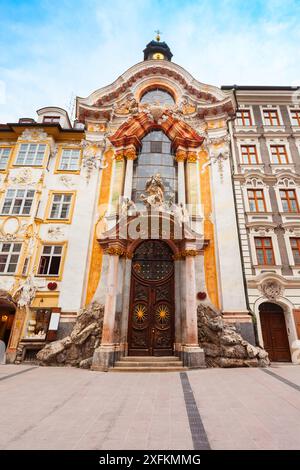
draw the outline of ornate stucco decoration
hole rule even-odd
[[[3,241],[12,241],[24,236],[25,235],[28,228],[28,223],[25,221],[21,221],[17,217],[13,216],[8,216],[7,218],[3,220],[0,226],[0,240]]]
[[[107,142],[106,135],[101,142],[95,142],[84,140],[80,141],[83,149],[83,154],[82,165],[86,172],[86,179],[88,183],[93,172],[98,169],[105,169],[108,165],[105,160],[104,153],[106,149]]]
[[[45,129],[25,129],[21,135],[20,139],[27,141],[38,141],[48,139],[49,136],[48,135],[44,130]]]
[[[14,293],[14,299],[16,300],[19,307],[28,307],[35,295],[37,289],[40,288],[45,287],[46,283],[46,280],[36,279],[32,271],[25,280],[25,281],[21,283]]]
[[[71,176],[69,175],[61,175],[59,178],[59,180],[64,186],[68,188],[72,188],[76,185]]]
[[[0,277],[0,289],[6,291],[11,291],[15,282],[15,281],[14,277],[10,276],[8,277]]]
[[[269,279],[269,280],[264,281],[259,287],[264,296],[270,300],[276,300],[278,297],[282,296],[284,288],[283,287],[277,280],[273,279]]]
[[[48,236],[50,239],[57,240],[64,238],[65,235],[64,232],[61,227],[57,226],[52,226],[48,228]]]
[[[32,170],[29,168],[23,168],[9,175],[9,184],[11,184],[21,186],[26,186],[31,185],[37,182],[36,179],[33,174]]]

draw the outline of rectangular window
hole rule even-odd
[[[287,164],[288,162],[287,152],[286,149],[285,145],[271,145],[270,147],[272,158],[272,163],[279,164]]]
[[[17,157],[15,164],[17,165],[36,166],[42,166],[43,163],[46,146],[45,144],[21,144]]]
[[[80,154],[80,150],[78,149],[63,149],[60,161],[59,170],[62,170],[75,171],[79,170]]]
[[[272,241],[271,237],[256,237],[254,239],[255,241],[255,245],[258,265],[274,265],[274,255],[273,250]]]
[[[292,125],[296,126],[300,126],[300,109],[298,110],[291,110],[291,113]]]
[[[4,215],[8,214],[11,215],[29,215],[31,210],[35,192],[34,190],[18,189],[8,189],[5,197],[1,213]]]
[[[253,126],[251,114],[250,110],[246,110],[242,109],[244,110],[239,110],[236,115],[237,117],[237,125],[244,126]]]
[[[151,141],[150,144],[150,152],[153,153],[162,153],[162,142],[158,141]]]
[[[264,109],[263,112],[264,119],[265,125],[272,126],[279,126],[280,124],[279,118],[278,111],[273,109],[274,110],[268,109]]]
[[[19,258],[21,249],[21,243],[7,243],[3,242],[5,243],[0,243],[0,273],[14,274],[16,272]]]
[[[11,149],[7,147],[0,147],[0,170],[5,170],[7,166],[8,162],[8,161],[10,154]]]
[[[60,121],[60,117],[58,116],[44,116],[43,119],[43,123],[59,123]]]
[[[293,255],[294,261],[296,265],[300,265],[300,238],[296,238],[296,237],[294,238],[290,238],[290,242]]]
[[[296,194],[295,190],[280,190],[280,196],[282,204],[283,210],[285,212],[299,212],[299,208]]]
[[[40,260],[38,271],[38,275],[51,276],[58,276],[59,274],[60,266],[62,257],[62,253],[63,247],[60,245],[44,245]]]
[[[72,194],[71,194],[65,193],[67,194],[53,194],[52,204],[49,218],[52,219],[64,219],[64,220],[69,218],[71,204],[72,202]]]
[[[266,209],[263,190],[249,190],[248,188],[248,196],[250,211],[253,212],[262,212],[266,211]]]
[[[257,150],[255,145],[241,145],[242,162],[246,164],[257,164],[258,162]]]

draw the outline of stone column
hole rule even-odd
[[[101,344],[94,352],[92,367],[93,370],[100,370],[107,371],[109,367],[113,366],[115,361],[116,347],[114,334],[116,311],[116,304],[118,288],[118,278],[119,256],[123,254],[124,250],[118,246],[110,246],[106,252],[110,255],[109,259],[106,290],[107,289],[105,302],[104,313],[103,326]]]
[[[122,308],[121,327],[121,334],[120,343],[121,355],[127,355],[128,347],[128,318],[129,314],[130,296],[131,272],[132,258],[127,258],[125,262],[125,269],[123,283],[123,304]]]
[[[123,197],[131,200],[132,194],[133,169],[133,162],[136,158],[136,150],[133,146],[129,148],[125,149],[124,154],[127,160],[126,165],[126,170],[124,188]]]
[[[185,178],[185,171],[184,164],[186,157],[186,151],[179,148],[176,152],[176,157],[175,157],[178,164],[178,203],[183,205],[184,207],[186,203],[186,199]]]
[[[195,257],[198,255],[197,250],[188,248],[182,253],[185,257],[185,271],[186,301],[185,316],[186,320],[185,325],[185,343],[183,349],[183,361],[185,366],[192,368],[196,368],[205,367],[205,358],[203,349],[199,347],[198,338],[197,315],[197,301],[196,280]]]

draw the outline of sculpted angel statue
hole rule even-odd
[[[140,197],[141,199],[147,207],[156,207],[158,208],[163,206],[164,202],[164,186],[161,177],[159,173],[155,175],[150,177],[147,181],[145,187],[148,197],[143,194]]]

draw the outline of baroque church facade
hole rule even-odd
[[[103,306],[101,333],[90,364],[94,370],[109,370],[123,357],[179,357],[185,367],[205,367],[205,353],[199,342],[198,307],[205,305],[222,315],[222,321],[234,327],[249,344],[257,344],[272,349],[266,335],[274,334],[274,324],[279,318],[269,304],[279,300],[261,289],[261,285],[276,289],[277,283],[292,289],[297,287],[297,267],[283,282],[279,270],[271,274],[263,263],[270,258],[255,261],[245,250],[251,228],[242,223],[247,211],[241,204],[238,185],[249,179],[236,160],[236,128],[234,124],[238,107],[237,94],[232,88],[222,89],[199,82],[180,66],[172,62],[172,54],[167,44],[157,38],[144,49],[144,60],[130,68],[111,84],[94,92],[86,98],[76,98],[76,121],[71,125],[67,112],[61,108],[47,107],[37,111],[38,119],[20,118],[19,123],[0,124],[1,229],[0,278],[0,338],[6,345],[6,362],[32,361],[45,345],[69,337],[81,310],[95,304]],[[297,349],[297,299],[293,298],[282,313],[289,354],[284,360],[290,360]],[[272,317],[253,308],[257,296],[261,299],[257,305],[267,305]],[[268,325],[262,334],[260,315],[267,318]],[[263,252],[259,256],[269,256],[263,240]],[[90,333],[88,324],[81,338]],[[258,138],[246,132],[245,138]],[[253,273],[260,276],[256,282]],[[295,185],[298,177],[294,171]]]

